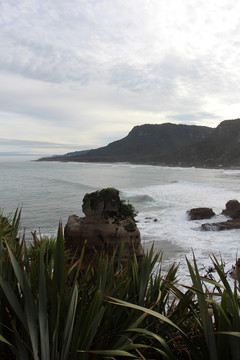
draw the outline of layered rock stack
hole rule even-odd
[[[134,218],[136,214],[134,207],[130,204],[126,204],[119,196],[119,191],[113,188],[108,188],[85,195],[83,201],[82,210],[86,217],[81,217],[74,215],[70,216],[64,230],[65,246],[73,253],[80,253],[84,245],[85,247],[85,254],[84,258],[85,264],[92,260],[96,252],[100,253],[105,252],[112,256],[115,250],[117,260],[122,243],[124,243],[124,249],[122,258],[122,262],[126,261],[129,255],[131,256],[135,253],[138,259],[141,259],[143,252],[139,231],[136,225]]]

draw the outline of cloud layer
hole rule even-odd
[[[100,146],[127,135],[133,126],[145,123],[160,123],[169,121],[179,123],[215,126],[222,120],[239,117],[240,64],[239,59],[240,45],[240,3],[232,0],[203,0],[192,3],[187,0],[178,1],[152,0],[67,0],[0,0],[0,137],[4,139],[27,140],[71,145],[77,149]],[[49,153],[56,150],[50,146]]]

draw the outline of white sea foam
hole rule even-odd
[[[148,201],[141,205],[141,209],[138,215],[137,219],[143,242],[147,247],[154,242],[157,249],[167,252],[166,257],[166,264],[174,262],[181,263],[180,268],[181,277],[185,278],[187,274],[185,256],[192,258],[193,251],[200,266],[207,268],[211,264],[210,255],[214,254],[218,256],[222,255],[229,268],[234,264],[239,251],[239,230],[223,231],[199,231],[202,223],[225,221],[226,217],[220,214],[227,201],[235,198],[240,195],[238,191],[234,191],[225,186],[221,185],[202,183],[181,181],[163,185],[147,186],[143,188],[134,189],[135,196],[147,197]],[[216,214],[215,217],[209,220],[202,220],[190,221],[186,213],[189,210],[194,207],[211,207]],[[172,251],[175,245],[179,251]],[[131,198],[134,199],[134,194],[131,192]]]

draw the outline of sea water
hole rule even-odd
[[[210,222],[223,221],[227,219],[220,213],[229,199],[240,199],[240,170],[183,168],[125,164],[69,163],[22,161],[12,162],[0,162],[0,207],[6,216],[18,207],[22,208],[21,228],[25,230],[27,239],[31,241],[31,232],[35,231],[42,235],[56,236],[59,220],[65,225],[69,216],[73,214],[84,216],[82,212],[82,200],[85,194],[107,187],[113,187],[120,190],[120,196],[134,205],[138,213],[136,220],[141,236],[143,246],[149,248],[154,243],[155,251],[163,251],[163,265],[166,270],[173,262],[180,264],[179,273],[183,280],[187,275],[185,257],[192,259],[193,252],[200,267],[204,269],[211,265],[210,254],[221,256],[229,269],[234,263],[239,255],[240,235],[240,230],[220,231],[200,231],[201,224],[210,220],[203,220],[189,221],[186,212],[195,207],[210,207],[217,214]]]

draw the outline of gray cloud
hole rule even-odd
[[[187,0],[166,2],[155,0],[112,1],[108,0],[88,0],[56,1],[22,0],[16,1],[0,0],[0,40],[1,44],[0,61],[0,136],[4,138],[34,139],[46,139],[49,147],[51,143],[62,144],[91,144],[102,145],[127,133],[133,126],[148,122],[161,123],[169,120],[216,125],[223,119],[239,117],[240,66],[239,59],[240,3],[232,0],[211,0],[207,2],[197,1],[192,6]]]
[[[196,112],[198,113],[181,114],[175,115],[168,117],[171,119],[176,120],[182,123],[192,123],[201,121],[202,119],[206,120],[204,119],[214,120],[219,118],[215,115],[211,113],[205,112]]]
[[[14,6],[3,0],[2,9],[2,15],[0,16],[1,32],[0,38],[1,42],[0,65],[2,69],[36,79],[52,82],[77,81],[84,85],[87,82],[90,75],[91,63],[93,68],[95,55],[89,46],[89,41],[91,37],[91,22],[87,21],[86,16],[79,2],[66,3],[62,2],[56,3],[32,1],[29,7],[29,1],[18,1]]]
[[[52,148],[61,148],[63,147],[71,149],[77,147],[77,144],[70,144],[60,143],[56,143],[45,141],[34,141],[26,140],[12,139],[8,139],[0,138],[0,146],[4,146],[8,145],[15,146],[21,146],[35,148],[47,148],[45,147]]]

